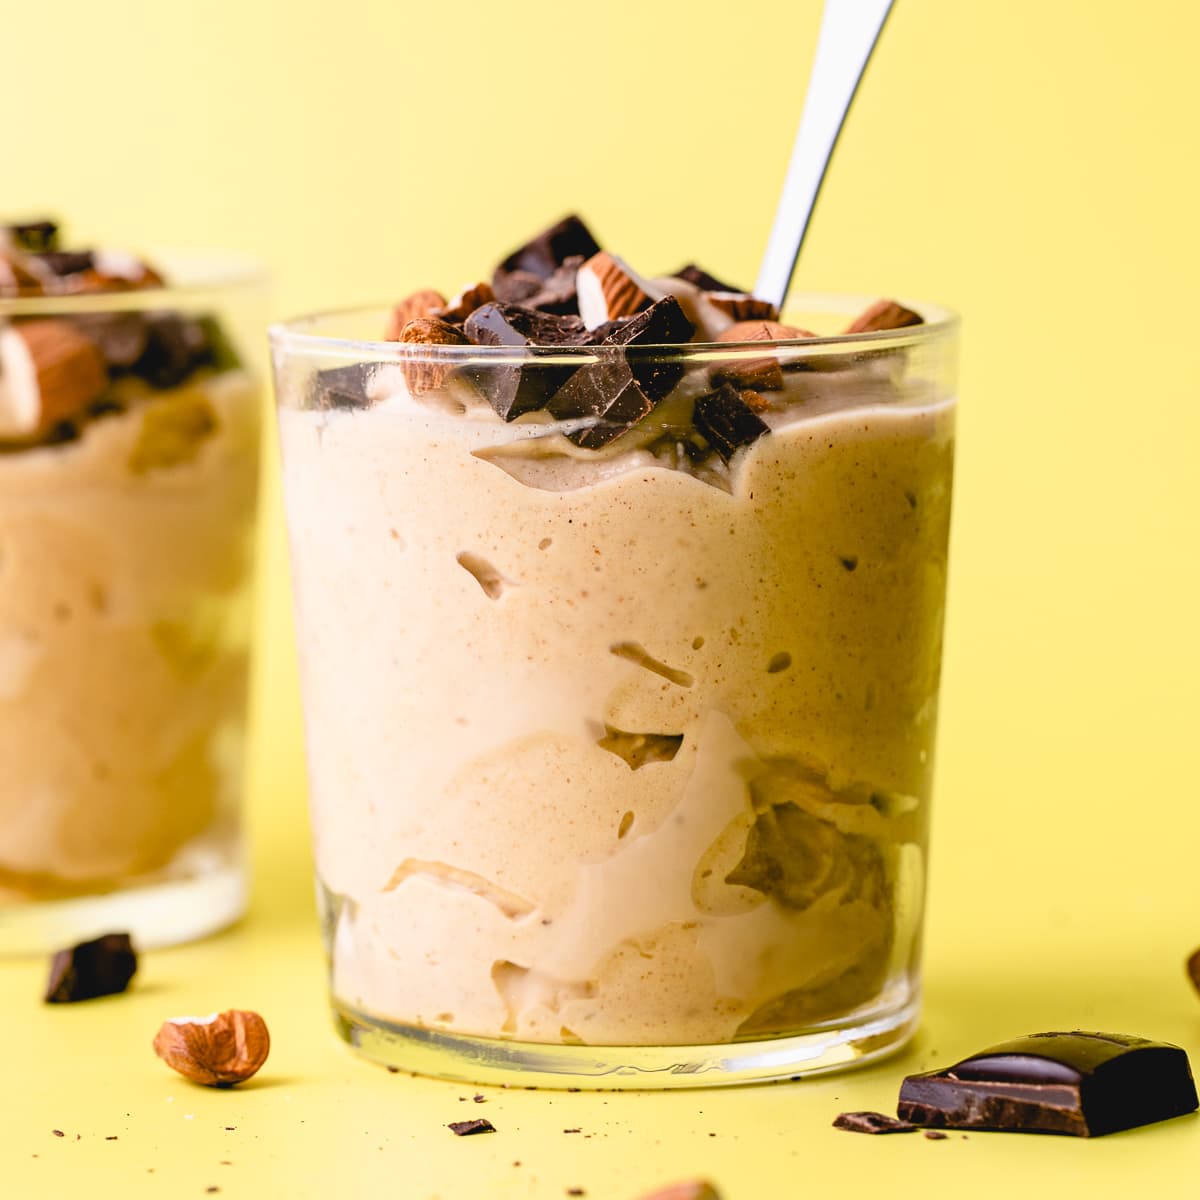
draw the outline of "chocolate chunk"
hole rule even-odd
[[[75,252],[51,250],[45,250],[32,255],[56,275],[61,276],[76,274],[93,268],[95,264],[94,254],[90,251]]]
[[[124,992],[137,970],[137,957],[128,933],[111,933],[57,952],[53,957],[44,999],[48,1003],[71,1003]]]
[[[569,215],[540,233],[504,259],[497,270],[497,274],[519,271],[526,272],[544,280],[549,279],[569,257],[578,256],[586,260],[600,251],[601,247],[578,216]]]
[[[310,382],[307,407],[318,409],[356,409],[369,407],[371,401],[368,390],[374,374],[374,365],[370,363],[356,363],[350,365],[318,371]]]
[[[601,345],[626,347],[630,368],[639,385],[656,404],[679,382],[684,370],[683,364],[668,357],[665,362],[657,347],[679,345],[689,341],[695,328],[673,296],[667,296],[632,317],[608,324],[614,326],[604,339]]]
[[[42,253],[55,250],[57,245],[58,226],[54,221],[47,219],[10,224],[3,227],[3,232],[7,234],[9,242],[20,249],[33,253]]]
[[[505,421],[512,421],[524,413],[543,408],[575,371],[575,365],[556,366],[552,355],[539,360],[522,363],[473,364],[463,368],[463,374]],[[520,347],[539,346],[579,346],[588,334],[578,317],[555,315],[515,305],[487,304],[472,313],[464,325],[466,336],[478,345]]]
[[[520,270],[507,272],[498,268],[493,275],[492,286],[497,301],[504,304],[523,304],[531,297],[539,293],[548,281],[530,272]]]
[[[477,1119],[452,1122],[447,1125],[457,1136],[467,1136],[496,1131],[491,1122],[486,1119]]]
[[[693,419],[696,428],[727,464],[738,449],[753,442],[771,430],[741,398],[737,390],[727,382],[716,390],[700,396],[695,403]]]
[[[147,342],[145,351],[132,368],[133,372],[156,388],[171,388],[180,384],[200,366],[210,364],[213,359],[213,347],[202,321],[173,312],[154,312],[145,315]]]
[[[570,256],[545,281],[540,281],[536,290],[528,294],[521,302],[524,306],[553,314],[579,316],[577,285],[577,272],[585,260],[580,256]]]
[[[664,360],[659,348],[687,341],[693,329],[674,297],[666,297],[633,317],[619,323],[600,345],[604,353],[600,361],[579,368],[548,404],[549,411],[560,421],[592,417],[595,423],[567,435],[572,442],[586,449],[601,449],[646,417],[676,384],[683,371],[682,364]],[[622,356],[613,354],[618,349],[626,351]]]
[[[1031,1035],[998,1045],[942,1070],[907,1077],[902,1084],[898,1111],[901,1118],[923,1126],[1096,1136],[1193,1112],[1199,1104],[1186,1053],[1176,1046],[1131,1036],[1074,1031]]]
[[[697,265],[690,263],[674,273],[671,277],[690,283],[704,291],[711,291],[727,293],[743,293],[744,289],[725,283],[705,271]]]
[[[894,330],[922,324],[924,319],[917,313],[891,300],[882,299],[876,302],[857,317],[845,330],[845,334],[853,334]]]
[[[833,1122],[833,1127],[852,1132],[877,1135],[914,1132],[918,1127],[913,1124],[882,1113],[866,1111],[840,1113]]]

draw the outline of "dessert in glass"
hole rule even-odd
[[[491,277],[450,298],[426,289],[392,307],[309,317],[272,329],[318,883],[336,1025],[367,1056],[403,1068],[475,1081],[670,1088],[793,1076],[860,1063],[903,1045],[918,1020],[920,936],[941,652],[953,451],[956,320],[932,306],[800,296],[784,321],[774,307],[690,265],[672,276],[644,277],[600,247],[579,218],[566,218],[506,258]]]
[[[246,263],[209,256],[164,256],[151,263],[124,251],[64,249],[53,221],[34,221],[0,228],[0,764],[0,953],[30,953],[120,928],[143,947],[179,942],[225,926],[243,912],[246,890],[238,826],[243,773],[259,452],[260,382],[249,364],[262,311],[263,281]]]

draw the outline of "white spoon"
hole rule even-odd
[[[785,182],[754,294],[782,308],[825,173],[849,108],[894,0],[826,0],[817,49],[802,115]]]

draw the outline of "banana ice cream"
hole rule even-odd
[[[617,260],[554,244],[553,230],[541,236],[544,307],[495,299],[521,265],[512,258],[464,304],[429,293],[398,305],[395,359],[313,370],[314,361],[279,360],[280,418],[319,880],[335,1004],[357,1020],[537,1044],[700,1045],[771,1038],[902,1006],[914,997],[940,662],[953,446],[953,403],[893,349],[813,361],[796,344],[813,336],[760,309],[741,320],[718,306],[762,304],[691,267],[692,279],[643,281]],[[539,358],[427,347],[588,347]],[[910,310],[880,304],[864,319],[887,331],[921,320]],[[605,291],[591,276],[612,276],[613,263],[626,281]],[[664,351],[699,340],[705,351]]]
[[[247,678],[253,526],[257,491],[258,384],[239,362],[214,318],[149,307],[141,291],[163,285],[159,274],[130,256],[57,250],[52,225],[10,227],[0,270],[0,763],[0,926],[24,902],[60,900],[201,875],[235,863]],[[131,292],[129,309],[93,309],[50,298]]]

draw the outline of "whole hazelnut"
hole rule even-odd
[[[178,1017],[165,1021],[154,1039],[153,1046],[157,1055],[176,1071],[191,1081],[208,1086],[228,1087],[250,1078],[260,1069],[268,1057],[270,1040],[266,1023],[260,1015],[251,1011],[229,1010],[203,1017]]]

